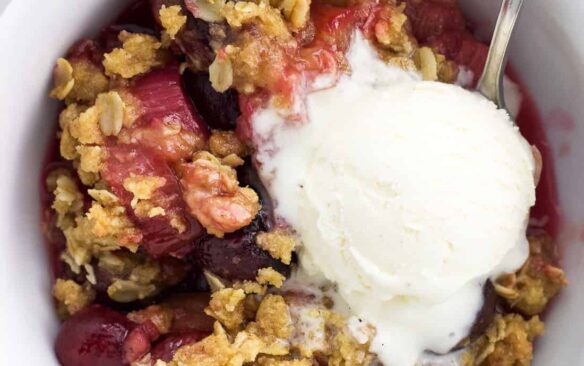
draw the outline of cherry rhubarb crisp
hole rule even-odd
[[[420,71],[424,79],[453,83],[465,79],[470,88],[482,71],[488,47],[472,36],[455,0],[261,0],[255,1],[205,0],[141,0],[130,5],[115,21],[101,30],[94,38],[79,39],[55,65],[51,95],[62,103],[57,134],[59,143],[48,157],[43,178],[43,228],[53,260],[54,278],[53,293],[62,325],[56,341],[57,360],[64,366],[171,365],[368,365],[376,359],[368,349],[374,329],[364,326],[362,338],[351,332],[346,318],[332,309],[331,298],[284,285],[297,263],[295,252],[297,239],[273,217],[271,202],[253,167],[249,116],[270,97],[290,112],[287,118],[296,122],[304,119],[303,98],[311,81],[326,74],[331,86],[341,75],[351,72],[345,56],[354,32],[360,30],[385,62],[407,69]],[[528,365],[532,359],[533,339],[544,331],[539,315],[565,282],[563,271],[557,267],[554,242],[554,189],[550,171],[544,169],[534,212],[547,215],[548,224],[529,227],[530,258],[519,272],[504,276],[489,288],[485,307],[465,345],[464,362],[468,365]],[[527,137],[541,144],[533,112],[521,111],[518,119]]]

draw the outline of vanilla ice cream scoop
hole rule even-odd
[[[482,287],[489,278],[517,270],[528,256],[528,246],[525,233],[529,210],[535,201],[534,162],[530,147],[505,112],[480,95],[456,86],[435,82],[420,81],[416,75],[392,68],[379,61],[366,42],[357,37],[348,55],[353,69],[352,75],[343,77],[335,87],[310,94],[307,99],[308,122],[300,126],[287,125],[272,108],[265,109],[254,116],[254,131],[261,141],[256,155],[262,176],[276,204],[276,211],[298,234],[303,244],[299,251],[302,270],[321,275],[338,285],[339,294],[354,314],[374,325],[378,331],[371,348],[387,366],[412,366],[424,350],[447,352],[468,333],[482,304]]]

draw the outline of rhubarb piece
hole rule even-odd
[[[153,150],[143,146],[135,145],[116,145],[107,147],[108,157],[105,162],[102,176],[126,208],[130,218],[141,231],[143,235],[143,245],[148,253],[154,257],[164,255],[183,256],[189,251],[194,239],[202,235],[203,231],[199,223],[186,214],[179,184],[171,169],[163,159]]]
[[[190,156],[195,152],[206,147],[209,133],[207,126],[197,112],[182,87],[178,65],[172,65],[162,69],[153,71],[136,80],[134,84],[129,91],[133,98],[137,101],[134,107],[138,115],[132,126],[120,135],[119,140],[125,143],[135,143],[152,148],[171,163]]]

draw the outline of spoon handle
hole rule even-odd
[[[501,108],[505,108],[502,82],[506,63],[506,53],[511,35],[522,5],[523,0],[503,0],[491,42],[485,66],[477,87],[478,91],[486,97],[495,103]]]

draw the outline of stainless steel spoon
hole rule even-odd
[[[495,103],[501,108],[506,108],[503,87],[503,79],[506,63],[506,59],[508,44],[523,2],[523,0],[503,0],[491,42],[485,66],[478,83],[477,90],[486,97]]]

